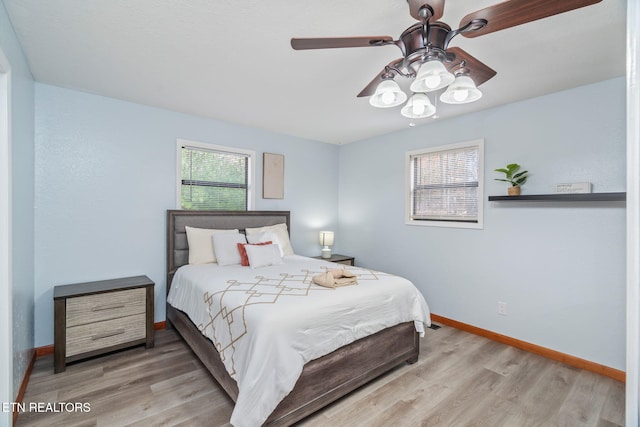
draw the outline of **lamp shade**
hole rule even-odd
[[[369,101],[372,106],[380,108],[385,108],[394,107],[399,105],[406,101],[407,95],[403,92],[395,81],[388,79],[381,82],[376,89],[375,93],[370,97]]]
[[[420,68],[415,79],[410,87],[411,91],[416,92],[428,92],[440,89],[448,85],[454,81],[455,77],[453,74],[446,70],[445,66],[438,59],[433,59],[424,63]]]
[[[424,118],[429,117],[435,114],[436,109],[431,103],[427,95],[421,93],[417,93],[412,96],[402,109],[401,112],[402,115],[408,118]]]
[[[321,231],[319,234],[319,241],[321,245],[326,246],[330,246],[334,244],[334,232],[332,231]]]
[[[474,81],[467,75],[461,75],[456,77],[454,81],[441,96],[440,101],[451,104],[463,104],[475,101],[482,97],[482,92],[476,88]]]

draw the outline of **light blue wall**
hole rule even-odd
[[[42,84],[36,84],[36,191],[35,346],[53,344],[53,287],[57,285],[144,274],[156,282],[155,321],[165,320],[166,230],[166,209],[176,209],[176,139],[180,138],[257,151],[256,209],[292,211],[292,245],[298,254],[318,256],[317,230],[337,227],[338,147],[331,145],[154,108]],[[263,151],[285,155],[285,197],[282,201],[261,199],[262,155]]]
[[[175,140],[181,138],[257,150],[259,158],[257,176],[261,177],[261,156],[264,151],[285,154],[285,200],[256,199],[256,209],[291,209],[294,250],[303,255],[317,255],[317,229],[339,227],[334,251],[352,254],[363,265],[407,276],[420,288],[437,314],[619,369],[624,369],[624,337],[625,211],[623,203],[551,204],[513,204],[485,202],[485,229],[469,230],[404,225],[405,151],[484,137],[485,141],[485,194],[504,194],[505,188],[491,171],[515,160],[533,171],[525,193],[550,193],[557,182],[591,181],[596,192],[625,191],[625,114],[623,78],[592,85],[338,147],[36,83],[36,266],[35,270],[36,346],[52,344],[52,289],[54,285],[146,273],[156,282],[156,321],[164,320],[165,264],[165,210],[175,207]],[[508,316],[497,315],[497,301],[508,302]]]
[[[5,9],[4,3],[0,3],[0,48],[10,63],[11,121],[11,184],[12,198],[11,206],[12,224],[12,299],[13,347],[12,351],[13,365],[13,399],[15,399],[33,351],[34,328],[33,317],[34,273],[34,215],[33,211],[34,199],[34,84],[31,73]]]
[[[427,125],[343,146],[340,151],[339,236],[346,252],[355,256],[358,264],[409,277],[425,295],[433,313],[622,370],[625,366],[625,203],[499,203],[484,201],[484,230],[476,230],[404,225],[405,187],[405,154],[408,150],[485,138],[485,196],[506,194],[505,184],[493,180],[499,175],[492,170],[516,161],[532,172],[529,181],[523,188],[523,194],[552,193],[555,183],[591,181],[595,192],[625,191],[625,80],[620,78]],[[497,301],[508,303],[508,316],[497,315]]]

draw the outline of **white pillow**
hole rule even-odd
[[[270,245],[249,245],[245,246],[249,262],[251,268],[258,268],[273,265],[284,264],[283,260],[281,256],[279,247],[275,243]]]
[[[241,257],[237,245],[239,243],[246,244],[247,242],[244,235],[239,233],[214,233],[212,237],[214,252],[218,264],[222,266],[229,265],[241,264]]]
[[[293,255],[294,253],[290,241],[287,226],[285,223],[257,228],[246,228],[245,232],[248,237],[255,234],[266,233],[270,232],[274,234],[276,238],[272,240],[274,243],[279,245],[281,249],[283,255]]]
[[[281,257],[284,256],[283,249],[282,245],[279,244],[279,238],[275,233],[271,232],[263,232],[265,233],[250,234],[246,236],[248,243],[253,244],[257,244],[265,242],[270,241],[274,244],[278,244]]]
[[[213,233],[239,233],[238,229],[225,230],[211,229],[204,229],[185,226],[189,250],[189,264],[195,264],[212,263],[216,262],[213,248],[212,237]]]

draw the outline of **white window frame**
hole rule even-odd
[[[405,224],[412,225],[438,227],[465,228],[470,229],[483,229],[484,191],[483,192],[484,172],[484,139],[479,139],[464,142],[415,150],[406,152],[405,162],[406,170],[405,216]],[[477,193],[478,213],[477,222],[425,220],[415,220],[411,218],[412,214],[413,180],[412,165],[411,156],[442,151],[445,151],[470,147],[478,147],[478,188]]]
[[[211,150],[225,152],[232,154],[242,154],[249,156],[249,164],[247,182],[248,180],[247,195],[247,211],[255,209],[255,185],[256,151],[237,148],[183,139],[177,139],[176,144],[176,209],[182,209],[181,199],[182,181],[181,171],[182,161],[182,147],[185,146],[207,150]]]

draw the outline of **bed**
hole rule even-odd
[[[273,426],[290,425],[327,405],[391,369],[406,362],[415,364],[419,355],[419,344],[418,321],[402,321],[343,345],[328,353],[314,358],[305,363],[290,392],[282,399],[275,397],[279,402],[266,418],[263,424]],[[224,230],[238,229],[242,234],[245,230],[286,224],[286,230],[290,228],[290,213],[286,211],[192,211],[168,210],[167,215],[167,291],[168,299],[175,276],[178,284],[185,282],[185,275],[190,271],[200,274],[207,269],[214,270],[218,267],[211,265],[189,266],[189,248],[185,227]],[[221,348],[217,339],[207,337],[200,321],[194,322],[184,311],[167,302],[167,327],[175,328],[227,394],[235,401],[237,410],[243,397],[239,390],[235,375],[229,373],[229,357]],[[313,269],[305,264],[312,260],[294,255],[287,258],[287,265],[277,268],[297,268],[298,261],[310,275]],[[316,288],[313,293],[326,295],[335,289]],[[245,274],[263,275],[263,270],[251,270],[244,266]],[[424,325],[429,326],[428,308],[424,302]],[[241,275],[234,265],[229,270]],[[330,266],[317,266],[325,270]],[[246,425],[256,425],[255,420]],[[307,277],[303,283],[310,282]]]

